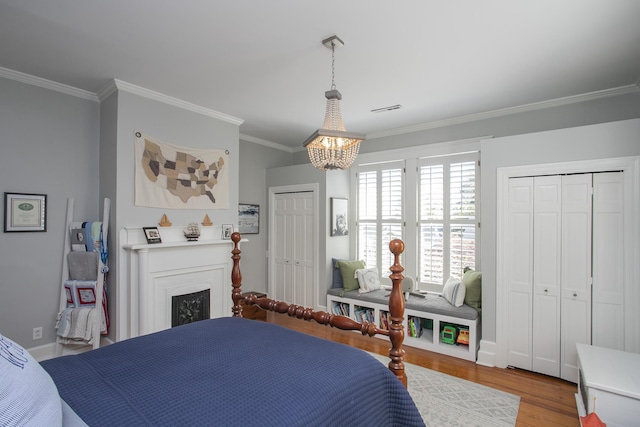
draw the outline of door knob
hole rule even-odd
[[[577,293],[575,291],[573,294],[573,297],[577,297]]]

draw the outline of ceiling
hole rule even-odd
[[[391,1],[377,0],[174,0],[0,0],[0,67],[96,93],[115,79],[243,120],[239,133],[248,138],[296,148],[323,122],[325,106],[324,92],[331,87],[331,52],[320,41],[336,33],[346,44],[335,51],[335,84],[342,94],[342,113],[346,129],[373,137],[392,130],[410,129],[425,124],[615,88],[637,88],[640,67],[640,0],[528,0]],[[370,111],[398,104],[400,109],[379,113]]]

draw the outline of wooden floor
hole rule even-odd
[[[566,381],[517,369],[504,369],[481,366],[471,362],[411,347],[405,347],[405,361],[411,363],[517,395],[521,398],[516,426],[521,427],[568,426],[575,427],[580,425],[578,418],[575,401],[576,385]],[[363,349],[370,352],[386,355],[390,346],[388,340],[365,337],[356,332],[344,331],[310,322],[290,318],[286,315],[269,312],[267,316],[267,322],[275,323],[298,331]]]

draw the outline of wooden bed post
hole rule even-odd
[[[241,252],[238,247],[241,239],[241,236],[239,232],[233,232],[230,239],[234,242],[234,247],[232,251],[232,256],[233,264],[231,277],[233,289],[232,291],[233,309],[232,307],[233,317],[242,317],[242,306],[239,302],[243,299],[241,288],[242,276],[239,263],[240,261],[240,254]]]
[[[389,276],[392,281],[392,290],[389,299],[389,313],[391,323],[389,327],[389,335],[392,346],[389,351],[389,356],[391,360],[388,365],[390,369],[403,384],[407,388],[407,378],[404,371],[404,365],[403,360],[405,352],[402,346],[404,338],[404,329],[403,325],[404,315],[404,298],[401,286],[402,281],[404,277],[402,273],[404,269],[400,263],[399,259],[400,255],[404,250],[404,242],[399,239],[394,239],[389,244],[390,251],[394,254],[394,264],[390,267],[391,275]]]

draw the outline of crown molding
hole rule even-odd
[[[191,111],[220,120],[239,126],[245,121],[242,119],[238,118],[176,98],[138,86],[116,79],[114,79],[99,91],[99,99],[103,100],[117,90],[120,90],[140,96]]]
[[[239,138],[241,140],[261,145],[276,149],[290,153],[292,153],[296,150],[294,148],[280,144],[267,140],[240,133]]]
[[[116,91],[121,90],[201,114],[240,126],[245,120],[228,115],[157,92],[115,79],[109,82],[95,94],[91,92],[3,67],[0,67],[0,76],[9,79],[55,91],[95,102],[101,102]],[[640,75],[635,84],[581,94],[485,112],[462,116],[405,127],[373,132],[366,134],[366,139],[374,139],[410,133],[510,115],[552,107],[567,105],[610,97],[636,93],[640,92]],[[244,134],[239,134],[242,140],[277,149],[290,153],[295,153],[306,149],[303,147],[292,147]]]
[[[460,124],[476,121],[489,119],[548,108],[567,105],[610,97],[636,93],[640,92],[640,77],[636,84],[586,93],[578,95],[565,97],[517,106],[478,113],[425,123],[417,125],[374,132],[367,134],[367,139],[373,139],[399,135]]]
[[[0,76],[9,79],[36,86],[62,93],[76,97],[96,102],[100,101],[94,93],[56,82],[31,75],[13,70],[2,67],[0,67]]]

